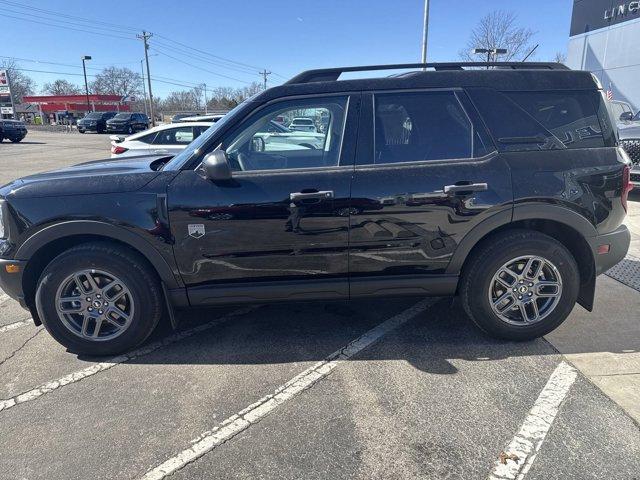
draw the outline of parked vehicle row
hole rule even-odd
[[[174,157],[161,152],[128,159],[92,162],[20,179],[0,188],[0,287],[30,311],[36,324],[42,323],[54,338],[75,353],[108,354],[125,351],[146,340],[158,323],[163,311],[190,306],[236,303],[363,298],[390,295],[438,296],[457,295],[468,316],[484,331],[498,338],[526,340],[545,335],[560,325],[578,303],[588,310],[593,308],[596,277],[618,263],[627,253],[631,236],[624,225],[630,184],[630,159],[617,144],[614,119],[601,86],[589,72],[571,71],[556,63],[503,63],[499,68],[477,69],[478,64],[434,64],[436,72],[419,70],[400,76],[339,81],[342,69],[306,71],[282,85],[260,93],[196,136],[197,123],[156,129],[122,141],[164,146],[166,139],[192,141]],[[281,118],[322,118],[323,132],[277,131]],[[424,67],[423,64],[358,67],[360,71]]]

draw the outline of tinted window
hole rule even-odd
[[[120,113],[112,117],[116,120],[128,120],[131,118],[131,114],[127,113]]]
[[[243,171],[323,167],[338,165],[346,115],[347,97],[323,97],[316,99],[304,99],[284,101],[266,108],[250,119],[227,139],[223,143],[232,168]],[[316,121],[326,122],[328,126],[323,133],[313,131],[269,132],[269,124],[279,118],[284,118],[288,124],[296,117],[301,115]]]
[[[588,92],[516,92],[508,96],[521,107],[541,125],[558,139],[568,148],[581,148],[600,147],[604,146],[603,135],[592,95]]]
[[[155,143],[152,141],[156,138],[157,132],[153,132],[153,133],[148,134],[137,138],[136,141],[138,141],[149,144]]]
[[[375,144],[375,163],[386,163],[463,158],[472,157],[472,125],[453,92],[413,92],[409,93],[380,94],[375,96],[374,140]]]
[[[158,132],[153,144],[166,145],[186,145],[192,142],[194,138],[192,127],[188,126],[183,127],[166,129]]]

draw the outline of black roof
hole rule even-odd
[[[494,88],[503,91],[552,90],[592,90],[597,87],[590,72],[582,71],[573,71],[561,64],[549,63],[490,63],[407,64],[323,69],[303,72],[282,85],[274,87],[262,93],[254,100],[262,102],[285,96],[376,90],[389,90],[423,88],[453,88],[476,87]],[[432,69],[414,71],[394,76],[361,79],[337,80],[340,74],[346,72],[418,68],[425,66]],[[477,68],[488,65],[493,68]]]

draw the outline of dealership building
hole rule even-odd
[[[634,112],[640,110],[640,0],[574,0],[567,59],[567,66],[573,69],[588,70],[596,74],[605,89],[612,91],[613,99],[627,102],[632,105]]]

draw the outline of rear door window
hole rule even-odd
[[[450,159],[471,158],[473,154],[473,125],[453,91],[434,91],[432,92],[408,92],[376,94],[374,98],[374,129],[375,163],[380,164]]]
[[[184,126],[186,127],[171,128],[159,131],[153,142],[156,145],[187,145],[194,139],[192,127],[190,126]]]

